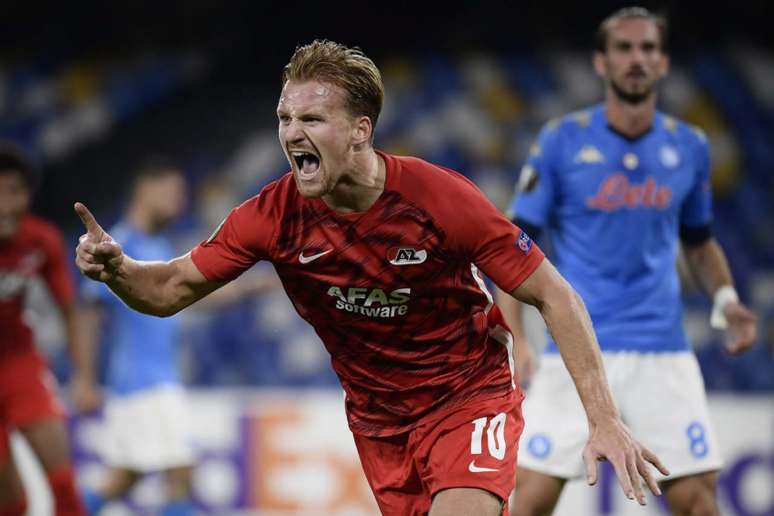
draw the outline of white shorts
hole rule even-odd
[[[710,420],[702,376],[693,352],[656,353],[617,352],[603,354],[605,369],[615,402],[625,423],[641,443],[655,453],[670,471],[672,478],[721,469],[722,461]],[[518,465],[537,472],[568,479],[583,476],[582,451],[588,436],[587,418],[571,378],[558,354],[545,354],[527,392],[523,407],[525,427],[521,440]],[[664,478],[653,468],[659,478]]]
[[[191,465],[193,461],[193,450],[190,433],[188,409],[183,389],[177,385],[164,385],[124,396],[115,396],[108,399],[105,409],[105,420],[107,433],[104,460],[110,466],[145,473]]]

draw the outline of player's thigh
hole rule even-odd
[[[433,498],[429,516],[502,516],[505,501],[492,493],[485,490],[472,488],[450,488],[438,492]]]
[[[723,465],[710,419],[706,396],[700,370],[694,355],[690,352],[680,353],[662,353],[632,354],[628,369],[626,389],[621,389],[617,397],[624,420],[633,432],[644,445],[657,455],[671,472],[670,479],[718,470]]]
[[[58,417],[48,417],[48,418],[31,422],[19,427],[20,432],[28,443],[46,471],[51,471],[70,463],[70,455],[67,431],[63,420]]]
[[[444,490],[466,488],[488,492],[503,502],[507,501],[514,487],[519,438],[523,427],[521,412],[521,396],[513,391],[505,396],[487,400],[474,400],[432,419],[417,429],[411,437],[416,446],[414,458],[428,494],[433,497]],[[445,497],[451,496],[448,492]]]
[[[672,513],[678,515],[688,514],[707,515],[718,515],[718,510],[716,502],[716,491],[718,472],[712,471],[692,475],[685,476],[663,482],[661,486]]]
[[[584,410],[572,380],[558,353],[549,353],[543,355],[538,369],[527,392],[523,405],[524,429],[520,446],[519,467],[547,475],[568,479],[581,476],[583,472],[582,451],[588,436],[588,425]],[[517,490],[521,481],[517,478]]]
[[[409,442],[409,433],[383,437],[373,437],[353,434],[354,439],[364,473],[375,498],[381,514],[385,516],[425,516],[430,508],[430,497],[423,484],[413,458],[414,449]]]
[[[10,436],[7,428],[2,425],[2,421],[0,421],[0,509],[24,498],[23,486],[13,458],[10,442]]]
[[[556,477],[520,467],[517,471],[516,486],[511,505],[511,516],[531,516],[552,514],[566,482],[563,478]]]

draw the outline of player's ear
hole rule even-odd
[[[373,130],[373,126],[369,117],[365,116],[361,116],[356,119],[352,132],[353,144],[355,146],[360,146],[367,143],[370,143]]]
[[[605,60],[606,56],[604,52],[598,51],[594,51],[592,55],[592,63],[595,71],[600,78],[605,79],[607,75],[606,72]]]

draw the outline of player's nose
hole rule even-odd
[[[284,129],[284,138],[286,142],[290,144],[297,143],[304,140],[306,136],[300,123],[294,121],[290,121]]]

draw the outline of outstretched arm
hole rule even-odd
[[[518,300],[537,306],[556,342],[564,362],[574,382],[587,415],[589,426],[589,440],[583,453],[588,483],[595,484],[597,477],[596,460],[606,459],[612,463],[624,492],[630,499],[636,497],[640,504],[645,505],[645,498],[640,485],[640,476],[645,480],[654,494],[661,493],[645,462],[653,463],[664,475],[669,473],[655,455],[637,442],[621,420],[607,383],[600,352],[587,311],[581,298],[556,270],[547,259],[520,285],[510,294]]]
[[[711,320],[713,327],[727,330],[732,339],[728,344],[728,350],[735,354],[744,352],[751,348],[757,338],[756,317],[747,307],[740,303],[733,287],[733,281],[725,254],[720,246],[714,238],[710,238],[698,244],[683,244],[683,251],[692,272],[709,296],[714,298],[714,305]]]
[[[132,309],[147,314],[159,316],[170,316],[225,284],[225,282],[213,282],[206,279],[191,260],[190,253],[166,262],[150,262],[134,260],[123,253],[120,245],[105,232],[87,208],[82,203],[75,203],[75,210],[86,227],[87,233],[81,236],[76,251],[76,264],[83,274],[94,280],[103,282]]]

